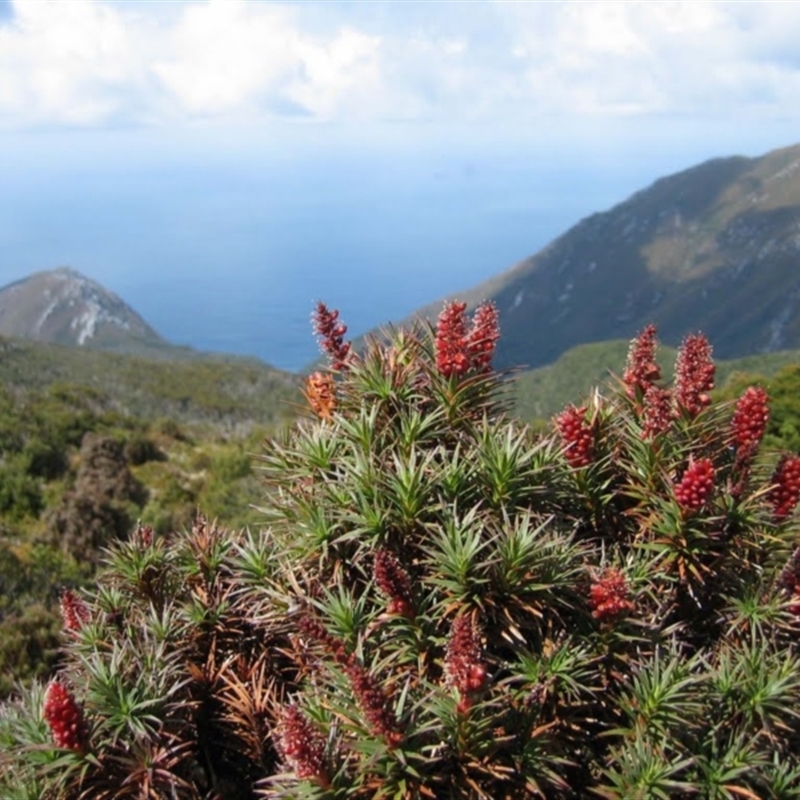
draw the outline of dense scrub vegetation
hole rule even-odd
[[[0,696],[9,693],[14,682],[49,672],[57,660],[59,623],[58,600],[60,588],[83,586],[91,580],[105,547],[121,537],[126,537],[140,519],[160,533],[190,527],[200,507],[238,527],[254,523],[259,518],[253,508],[263,494],[251,458],[275,426],[250,419],[248,436],[232,436],[213,426],[181,425],[167,418],[138,418],[116,411],[114,399],[92,388],[56,383],[41,391],[0,388]],[[280,419],[281,411],[273,411],[268,418]]]
[[[508,417],[507,383],[490,369],[498,325],[493,307],[480,307],[471,322],[455,302],[444,308],[435,331],[404,330],[354,356],[335,312],[319,306],[315,323],[332,368],[310,376],[305,392],[312,414],[269,443],[259,463],[267,482],[260,527],[236,532],[198,518],[191,531],[160,534],[146,525],[112,546],[94,590],[62,595],[63,626],[58,676],[46,685],[36,684],[0,710],[0,792],[10,798],[360,798],[799,797],[800,793],[800,622],[800,559],[794,510],[800,496],[800,456],[767,452],[762,446],[771,411],[764,387],[750,386],[731,401],[713,401],[714,366],[704,337],[689,336],[678,353],[672,386],[662,382],[652,327],[635,339],[619,381],[558,415],[551,430],[539,436]]]
[[[186,350],[183,358],[158,359],[29,341],[0,338],[0,385],[39,392],[58,384],[86,387],[101,397],[106,408],[130,416],[151,420],[160,417],[168,418],[185,425],[205,425],[225,434],[245,435],[255,427],[279,424],[292,415],[287,410],[300,399],[296,377],[272,368],[254,359],[217,356]],[[174,356],[180,348],[170,348],[166,353]]]

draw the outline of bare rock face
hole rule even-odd
[[[0,336],[26,338],[55,343],[118,350],[135,350],[142,347],[163,345],[164,341],[140,316],[117,296],[96,282],[69,268],[60,268],[55,270],[37,273],[0,289]]]

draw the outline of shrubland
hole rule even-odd
[[[0,791],[8,798],[417,798],[786,798],[800,796],[800,566],[795,509],[800,493],[800,457],[763,447],[771,411],[764,386],[748,386],[730,400],[713,399],[715,368],[704,336],[688,336],[678,351],[672,382],[662,381],[652,326],[633,340],[621,377],[558,414],[549,430],[535,433],[509,415],[508,382],[490,368],[498,333],[496,311],[485,304],[468,320],[463,304],[449,303],[435,326],[397,331],[352,353],[337,314],[319,305],[315,324],[331,366],[306,381],[307,415],[266,444],[256,465],[264,481],[258,525],[234,530],[199,516],[188,531],[159,531],[141,523],[129,538],[108,543],[103,566],[92,589],[63,593],[58,673],[47,683],[34,683],[0,710]],[[238,474],[237,459],[215,466]]]
[[[179,423],[163,415],[163,406],[154,405],[152,417],[135,417],[121,410],[114,397],[96,388],[56,382],[37,390],[25,382],[0,389],[0,697],[11,691],[14,682],[49,673],[58,660],[59,590],[90,585],[104,548],[116,540],[127,537],[139,520],[161,533],[190,526],[200,507],[238,527],[256,523],[259,517],[252,506],[261,500],[262,491],[251,458],[291,408],[274,397],[275,408],[263,423],[251,415],[245,436],[207,423]]]

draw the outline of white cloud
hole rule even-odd
[[[324,118],[333,117],[339,112],[360,117],[369,116],[372,110],[371,105],[380,95],[382,89],[379,62],[380,37],[370,36],[346,27],[327,43],[308,39],[298,41],[297,50],[302,66],[301,72],[287,87],[288,96],[316,116]]]
[[[116,3],[97,0],[14,0],[12,20],[0,24],[0,126],[21,128],[43,124],[165,123],[193,117],[246,120],[299,112],[322,119],[535,119],[542,115],[730,114],[751,113],[794,116],[799,106],[800,58],[793,33],[800,27],[800,3],[616,2],[404,4],[400,2],[355,4],[263,3],[240,0],[204,0],[182,3]]]
[[[139,77],[139,59],[132,46],[131,38],[118,14],[109,8],[86,0],[52,3],[30,1],[14,3],[14,17],[11,24],[0,27],[0,115],[23,122],[44,122],[89,123],[112,116],[124,101],[124,97],[116,92],[138,84]]]
[[[250,107],[261,93],[275,89],[291,70],[299,67],[295,32],[288,14],[279,6],[256,5],[237,0],[212,0],[206,4],[187,6],[178,22],[163,35],[159,55],[152,65],[152,70],[186,112],[212,115]]]

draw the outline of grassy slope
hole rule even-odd
[[[0,339],[0,384],[19,390],[41,390],[54,384],[69,384],[89,387],[99,393],[101,402],[114,410],[145,419],[169,417],[187,424],[208,424],[227,432],[244,432],[258,425],[272,424],[294,414],[293,406],[301,401],[297,377],[267,366],[255,359],[225,358],[209,355],[177,360],[150,359],[95,350],[9,339]]]
[[[593,387],[602,385],[611,379],[612,374],[621,375],[624,369],[629,342],[625,340],[612,341],[583,345],[570,349],[555,364],[521,373],[516,377],[515,410],[525,420],[548,418],[559,411],[569,402],[577,402],[588,394]],[[770,376],[789,365],[800,362],[800,351],[790,350],[717,362],[717,387],[724,387],[727,382],[742,373]],[[676,351],[672,348],[662,346],[659,350],[659,358],[665,377],[669,377]]]

